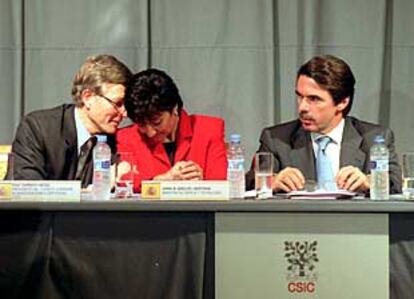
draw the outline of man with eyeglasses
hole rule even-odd
[[[115,154],[115,144],[113,136],[122,120],[126,115],[124,104],[125,88],[127,82],[131,76],[130,70],[114,56],[108,55],[89,56],[74,77],[72,88],[72,97],[75,104],[64,104],[54,108],[32,112],[23,118],[17,130],[12,149],[14,156],[14,179],[39,180],[75,180],[82,180],[82,187],[86,187],[92,182],[92,163],[91,159],[92,149],[96,142],[95,135],[102,134],[108,135],[108,143]],[[8,173],[8,178],[13,177]]]

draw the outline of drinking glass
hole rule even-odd
[[[255,181],[256,197],[259,199],[263,199],[272,197],[272,187],[273,165],[273,157],[272,153],[266,152],[260,152],[255,154]]]
[[[318,185],[317,181],[316,181],[312,179],[307,179],[306,178],[305,183],[303,190],[309,192],[313,192],[317,190],[318,189]]]
[[[403,181],[403,193],[406,199],[414,199],[414,152],[407,152],[402,154],[402,159]]]
[[[133,189],[134,175],[135,173],[132,164],[134,160],[133,157],[135,156],[130,152],[119,152],[117,158],[115,165],[115,196],[118,198],[125,198],[133,196]]]

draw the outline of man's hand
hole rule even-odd
[[[359,168],[352,166],[346,166],[341,168],[338,173],[336,177],[336,181],[338,188],[347,190],[352,191],[360,191],[364,192],[370,189],[370,185],[369,180],[369,176],[364,174]]]
[[[196,163],[192,161],[179,161],[167,172],[157,176],[153,179],[164,180],[203,180],[203,171],[201,167]]]
[[[299,190],[304,188],[305,179],[302,173],[299,169],[290,167],[286,167],[272,178],[272,189],[276,191],[281,191],[289,192]]]

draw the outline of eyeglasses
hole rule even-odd
[[[123,101],[116,102],[113,100],[101,94],[96,94],[99,96],[103,98],[108,102],[120,113],[121,113],[125,110],[124,103]]]

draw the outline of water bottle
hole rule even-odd
[[[110,181],[111,150],[107,143],[106,144],[107,138],[105,135],[97,135],[97,143],[93,150],[93,199],[98,200],[108,200],[110,197],[111,182]]]
[[[387,147],[383,136],[375,136],[374,143],[370,150],[370,163],[371,167],[370,188],[370,198],[374,200],[384,200],[389,198],[389,151]]]
[[[227,155],[228,161],[227,178],[229,185],[229,194],[230,198],[244,198],[245,186],[244,160],[244,152],[243,148],[240,143],[241,137],[237,134],[232,134],[230,138],[230,144],[228,148]]]

